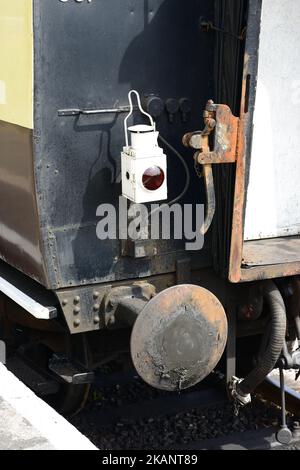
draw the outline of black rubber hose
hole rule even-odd
[[[264,353],[260,359],[256,367],[249,374],[238,386],[238,392],[244,395],[252,393],[257,386],[260,385],[267,376],[274,368],[281,354],[285,339],[286,331],[286,311],[283,299],[279,290],[273,281],[265,281],[263,288],[263,292],[264,298],[269,305],[271,317],[271,327],[269,341]]]

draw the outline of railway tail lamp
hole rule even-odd
[[[131,90],[128,96],[130,107],[130,111],[124,122],[125,138],[126,144],[121,155],[122,177],[122,192],[123,196],[136,203],[142,203],[166,200],[168,196],[167,185],[167,160],[162,148],[158,144],[158,138],[159,134],[156,130],[156,127],[152,117],[142,109],[139,92]],[[150,125],[139,124],[128,127],[128,120],[133,113],[132,95],[136,95],[139,111],[150,119]],[[130,134],[130,144],[129,141],[128,134]]]

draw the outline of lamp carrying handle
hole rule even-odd
[[[150,119],[151,127],[152,125],[154,132],[156,128],[155,123],[151,115],[149,114],[142,108],[141,101],[139,93],[135,90],[131,90],[128,94],[128,99],[130,106],[130,111],[128,115],[126,117],[124,121],[124,125],[125,137],[126,145],[127,149],[129,147],[128,132],[128,125],[127,127],[128,120],[131,116],[133,114],[133,110],[132,95],[135,94],[136,96],[139,111]]]

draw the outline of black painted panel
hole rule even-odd
[[[192,102],[192,112],[187,122],[182,122],[180,115],[176,115],[173,123],[169,123],[166,112],[158,121],[158,130],[189,160],[192,178],[190,190],[184,202],[204,202],[203,189],[193,169],[192,153],[182,148],[181,138],[184,133],[202,126],[202,110],[208,98],[213,97],[213,71],[214,35],[201,32],[199,28],[200,16],[212,17],[213,2],[209,0],[98,0],[80,3],[70,0],[65,3],[58,0],[35,0],[35,86],[36,182],[39,195],[42,230],[50,281],[53,287],[151,275],[174,270],[176,258],[184,256],[177,241],[167,253],[148,261],[138,261],[120,256],[119,242],[101,242],[96,237],[96,210],[100,203],[117,203],[121,190],[119,181],[121,148],[124,144],[123,116],[81,117],[58,117],[58,110],[66,108],[96,108],[127,104],[127,92],[134,87],[143,94],[156,93],[163,99],[188,97]],[[185,176],[180,162],[168,152],[170,198],[175,197],[185,185]],[[203,251],[191,254],[196,268],[208,263],[209,238]]]

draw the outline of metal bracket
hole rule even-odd
[[[228,384],[228,388],[229,396],[233,399],[236,404],[236,410],[237,410],[241,407],[243,407],[251,403],[251,394],[244,395],[240,393],[239,388],[239,384],[244,380],[236,377],[232,377],[230,382]]]
[[[187,258],[183,259],[177,260],[176,265],[176,269],[177,285],[184,284],[190,284],[191,282],[191,260],[190,258]]]
[[[103,301],[103,306],[105,322],[106,327],[110,329],[132,326],[139,314],[150,299],[156,295],[156,288],[151,284],[143,281],[139,281],[127,286],[121,286],[113,288],[105,297]]]
[[[195,161],[199,164],[209,164],[234,163],[237,158],[237,150],[239,119],[233,115],[228,105],[216,104],[210,99],[203,114],[204,118],[205,127],[203,131],[198,131],[186,134],[183,138],[183,144],[187,147],[198,150],[194,156]],[[214,130],[213,150],[210,149],[210,136]]]
[[[200,27],[200,31],[208,33],[210,31],[215,31],[229,36],[235,39],[240,41],[244,41],[246,37],[247,29],[248,28],[244,27],[239,35],[236,34],[230,31],[225,30],[217,26],[211,21],[210,21],[203,17],[201,17],[199,23]]]

